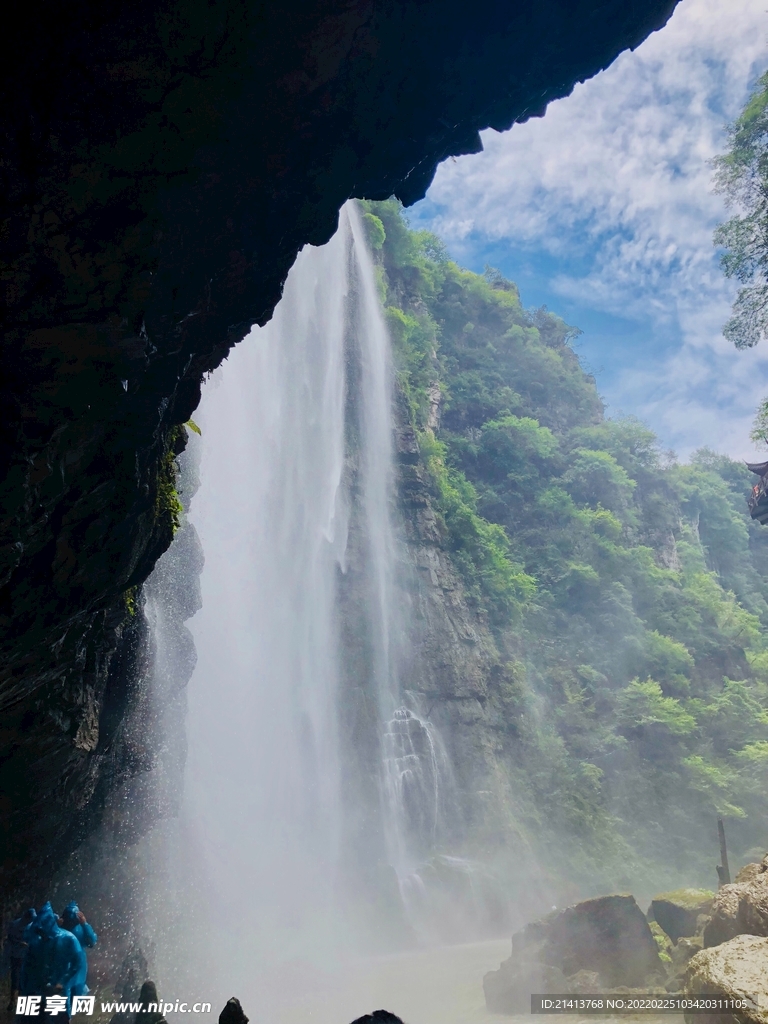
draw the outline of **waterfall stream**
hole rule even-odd
[[[251,333],[207,384],[198,420],[202,429],[201,485],[190,514],[204,546],[203,607],[191,624],[199,659],[190,686],[185,814],[195,822],[208,879],[213,955],[223,976],[237,976],[236,963],[244,969],[243,928],[247,927],[247,957],[267,960],[356,947],[377,935],[392,946],[414,937],[406,914],[407,876],[435,839],[440,805],[441,752],[432,726],[401,704],[400,667],[408,655],[403,624],[404,593],[395,499],[391,354],[372,262],[355,202],[342,209],[337,235],[323,248],[306,247],[295,262],[272,321]]]

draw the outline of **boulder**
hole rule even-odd
[[[676,944],[671,947],[670,955],[673,966],[679,971],[684,971],[687,967],[691,959],[701,951],[703,947],[703,941],[701,936],[693,937],[682,937]]]
[[[493,1013],[511,1014],[530,1013],[531,1007],[531,994],[536,993],[564,993],[569,991],[568,982],[560,968],[519,958],[513,956],[502,964],[499,970],[487,973],[484,977],[483,984],[487,1010]]]
[[[606,896],[585,901],[529,925],[512,938],[514,957],[558,967],[567,977],[583,970],[598,972],[604,986],[642,986],[650,976],[663,976],[664,972],[657,946],[647,921],[632,895],[623,894]]]
[[[653,916],[657,923],[675,944],[682,937],[688,937],[696,934],[698,915],[703,914],[710,914],[715,894],[707,890],[686,888],[654,896],[651,905]]]
[[[691,958],[701,951],[703,942],[701,934],[694,937],[681,937],[675,945],[670,942],[669,953],[670,964],[668,964],[671,976],[665,987],[668,992],[680,992],[684,987],[686,970]]]
[[[768,876],[764,873],[745,883],[740,897],[739,916],[739,922],[741,926],[741,932],[766,937],[768,936]]]
[[[704,928],[704,948],[711,948],[742,934],[768,936],[768,872],[762,872],[746,882],[730,884],[722,887],[717,894],[713,903],[710,920]]]
[[[743,883],[751,880],[755,877],[763,872],[763,868],[761,863],[749,863],[741,868],[737,873],[734,880],[735,883]]]
[[[686,994],[721,993],[734,996],[750,995],[757,998],[757,1006],[745,1012],[739,1012],[736,1019],[747,1024],[768,1024],[768,938],[752,935],[739,935],[716,947],[702,950],[693,957],[686,972],[684,990]],[[734,1021],[734,1015],[718,1014],[706,1015],[685,1013],[686,1024],[726,1024]]]
[[[741,893],[744,884],[731,883],[722,887],[718,892],[713,902],[710,920],[704,928],[703,939],[705,948],[713,947],[732,938],[739,933],[738,918]]]
[[[575,974],[567,978],[565,991],[569,993],[580,994],[591,994],[601,992],[602,988],[600,976],[596,971],[580,970]]]

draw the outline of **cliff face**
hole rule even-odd
[[[451,761],[456,774],[461,807],[457,818],[476,832],[479,823],[477,816],[483,802],[475,799],[478,790],[486,792],[494,764],[492,717],[495,682],[503,670],[498,646],[484,618],[468,602],[464,586],[446,549],[445,540],[432,504],[419,457],[417,440],[401,398],[397,439],[400,505],[405,534],[412,604],[411,641],[414,657],[404,688],[417,698],[427,716],[433,718],[450,745]]]
[[[467,906],[474,907],[479,935],[509,925],[508,908],[514,903],[516,915],[539,912],[568,878],[544,880],[538,854],[530,840],[521,805],[526,796],[526,778],[514,775],[521,754],[514,752],[520,716],[520,681],[501,638],[491,628],[486,615],[473,603],[450,552],[443,523],[436,512],[422,456],[401,393],[397,424],[398,494],[408,576],[409,639],[414,656],[403,682],[406,700],[436,727],[446,748],[448,764],[441,783],[445,793],[440,810],[445,825],[439,846],[445,851],[480,859],[473,880],[454,874],[447,863],[432,860],[428,850],[421,871],[424,881],[453,892],[466,913],[452,933],[450,915],[442,921],[443,935],[462,940],[474,925],[466,918]]]
[[[532,115],[664,23],[675,0],[494,2],[481,11],[466,3],[299,2],[281,6],[229,1],[166,3],[24,5],[2,41],[4,350],[0,411],[3,483],[0,487],[0,704],[3,715],[0,821],[2,877],[6,890],[45,883],[55,863],[92,831],[111,787],[142,768],[121,724],[136,698],[132,681],[145,649],[140,618],[130,615],[136,592],[172,539],[175,514],[173,457],[185,444],[179,428],[198,403],[201,380],[255,324],[267,321],[298,249],[331,236],[340,204],[351,195],[412,201],[422,196],[440,159],[479,149],[478,129],[501,129]]]

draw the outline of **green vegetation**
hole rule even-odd
[[[768,117],[768,71],[759,80],[753,93],[739,118],[729,128],[729,151],[715,160],[717,190],[723,194],[730,205],[742,211],[720,226],[715,233],[715,243],[725,248],[721,263],[727,276],[736,278],[741,284],[731,318],[724,328],[724,335],[739,348],[751,347],[768,335]]]
[[[712,890],[691,889],[687,888],[670,892],[657,894],[654,899],[659,901],[663,900],[686,909],[696,910],[701,909],[703,913],[714,898],[715,894]]]
[[[717,855],[715,817],[725,814],[734,851],[765,843],[768,801],[768,531],[751,523],[745,508],[753,478],[742,464],[703,449],[684,466],[662,450],[652,431],[633,418],[606,420],[593,378],[583,370],[570,344],[577,333],[547,309],[525,310],[515,285],[490,268],[481,276],[459,268],[432,234],[410,231],[397,202],[363,203],[396,354],[399,379],[421,447],[421,459],[448,548],[477,609],[494,633],[501,660],[493,698],[501,723],[499,753],[517,787],[516,810],[535,830],[576,837],[574,847],[619,864],[663,865],[691,879],[694,863],[706,881]]]
[[[670,954],[673,944],[671,940],[662,929],[654,920],[649,923],[650,930],[657,945],[660,959],[667,963],[673,962]]]
[[[176,459],[179,449],[179,442],[183,437],[184,428],[180,426],[173,429],[168,440],[169,447],[160,462],[157,481],[157,490],[155,504],[155,519],[171,529],[171,536],[175,535],[181,524],[181,518],[183,514],[183,507],[177,489],[177,482],[178,470]]]

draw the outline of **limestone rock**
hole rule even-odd
[[[763,869],[761,863],[749,863],[740,869],[737,873],[734,880],[735,883],[743,883],[751,880],[762,873]]]
[[[711,919],[704,929],[704,947],[710,948],[742,934],[751,934],[761,936],[768,936],[768,873],[762,872],[747,882],[731,884],[721,887],[713,903]]]
[[[566,992],[577,994],[586,994],[599,993],[602,989],[600,975],[595,971],[581,970],[566,979]]]
[[[591,899],[550,915],[513,936],[513,956],[556,966],[566,975],[573,975],[582,970],[597,971],[605,986],[642,986],[651,975],[663,975],[664,971],[650,927],[632,895],[620,894]]]
[[[732,883],[721,888],[717,894],[713,903],[711,918],[704,930],[704,948],[715,946],[732,938],[739,933],[738,917],[742,884]]]
[[[761,874],[745,885],[740,901],[740,922],[743,926],[743,931],[748,934],[768,936],[768,875]]]
[[[684,971],[691,959],[701,951],[703,947],[703,941],[701,936],[680,938],[676,944],[671,947],[670,956],[672,963],[676,969]]]
[[[699,915],[710,913],[715,895],[711,891],[687,888],[654,896],[651,905],[655,921],[675,943],[682,937],[694,935],[697,929],[697,919]]]
[[[668,992],[679,992],[684,988],[685,980],[685,973],[690,960],[702,950],[703,937],[699,934],[694,937],[681,937],[675,945],[670,941],[668,957],[670,961],[669,968],[673,973],[665,987]]]
[[[685,978],[685,994],[722,993],[735,996],[748,995],[758,997],[758,1006],[745,1013],[739,1013],[738,1019],[747,1024],[768,1024],[768,938],[751,935],[739,935],[718,946],[701,951],[691,960]],[[685,1014],[687,1024],[723,1024],[734,1019],[733,1015],[693,1015]]]
[[[483,985],[488,1012],[509,1014],[530,1013],[531,1005],[531,993],[563,993],[569,991],[569,986],[564,974],[558,967],[517,958],[513,956],[502,964],[499,970],[490,972],[484,976]]]

